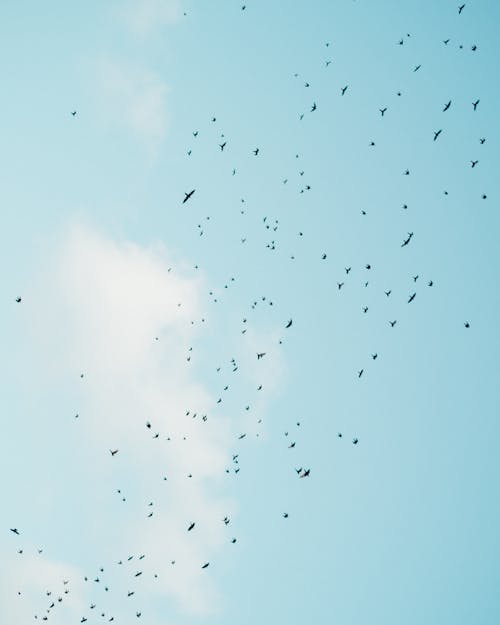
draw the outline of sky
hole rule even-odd
[[[496,625],[500,619],[500,552],[498,380],[498,192],[499,4],[493,0],[452,1],[362,0],[267,1],[263,0],[91,0],[81,3],[4,0],[0,8],[1,69],[3,81],[0,154],[1,245],[0,320],[2,346],[1,529],[0,623],[147,623],[151,625],[301,624],[370,625]]]

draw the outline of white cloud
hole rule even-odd
[[[32,334],[42,341],[42,358],[53,367],[51,373],[46,366],[44,377],[79,386],[81,395],[78,421],[68,414],[79,434],[81,448],[73,450],[78,463],[78,451],[91,461],[83,466],[80,477],[73,477],[70,489],[85,492],[90,483],[97,501],[87,501],[80,512],[95,543],[80,546],[99,562],[105,552],[113,555],[106,568],[112,567],[113,587],[123,587],[120,601],[135,580],[129,575],[119,582],[122,571],[115,561],[130,554],[146,554],[141,566],[147,573],[147,581],[141,578],[137,594],[145,606],[154,597],[174,598],[181,612],[207,614],[220,609],[218,590],[211,582],[210,570],[201,570],[201,563],[223,557],[230,537],[222,519],[235,511],[235,504],[222,495],[235,438],[230,421],[222,416],[202,421],[202,414],[209,414],[216,400],[198,380],[186,358],[199,330],[190,320],[202,317],[200,294],[203,281],[177,275],[170,267],[165,250],[149,249],[125,242],[115,242],[90,229],[76,225],[69,233],[49,264],[44,266],[29,300],[37,312]],[[120,484],[128,500],[117,517],[114,507],[120,499],[110,484]],[[125,609],[123,605],[113,608],[111,593],[105,600],[112,605],[105,612],[116,614]],[[196,521],[196,531],[187,533],[187,523]],[[111,458],[110,448],[119,448],[118,456]]]
[[[111,125],[124,128],[132,132],[135,137],[150,150],[155,151],[164,139],[168,127],[167,98],[168,89],[166,84],[160,76],[150,70],[138,65],[109,59],[101,59],[97,65],[99,93],[101,100],[100,108],[105,114],[107,120]]]
[[[178,0],[134,0],[121,9],[121,14],[128,28],[137,36],[144,37],[151,35],[157,29],[161,27],[177,21],[181,14],[180,3]]]

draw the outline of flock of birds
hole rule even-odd
[[[133,584],[146,573],[158,579],[159,573],[149,571],[144,566],[147,562],[147,554],[129,554],[113,564],[122,567],[135,567],[130,569],[130,588],[124,599],[135,597],[138,590]],[[59,588],[47,589],[45,593],[45,606],[34,616],[35,620],[49,621],[52,615],[65,600],[65,596],[71,592],[71,580],[63,579]],[[93,601],[80,619],[80,623],[86,623],[96,613],[103,621],[114,622],[115,616],[98,607],[97,602]],[[86,576],[83,581],[103,586],[105,593],[111,592],[112,584],[107,581],[104,567],[99,567],[95,574]],[[199,195],[195,186],[185,191],[179,203],[189,208]],[[417,296],[416,286],[423,282],[417,273],[411,277],[413,287],[405,299],[410,306]],[[351,276],[352,266],[346,266],[344,270],[343,277],[336,282],[337,291],[341,293]],[[227,473],[238,474],[240,470],[239,461],[239,453],[237,449],[232,456]],[[192,410],[186,410],[185,416],[205,422],[209,419],[210,408],[202,414]],[[311,468],[305,466],[294,467],[297,479],[305,480],[311,476]],[[279,221],[263,217],[263,225],[266,230],[276,233],[279,227]],[[169,441],[171,438],[153,429],[153,424],[146,420],[145,427],[155,440],[162,438]],[[265,296],[251,302],[250,311],[261,305],[273,306],[273,301]],[[400,247],[405,248],[414,243],[415,232],[409,231],[401,240]],[[196,532],[198,520],[188,520],[185,531],[191,535]],[[437,142],[444,132],[444,128],[437,128],[430,133],[430,140]],[[221,153],[227,153],[228,140],[222,133],[218,147]],[[239,371],[239,363],[233,358],[228,364],[228,371],[234,373]],[[293,332],[293,319],[289,318],[283,322],[283,330]],[[349,97],[349,83],[340,87],[338,92],[341,97]],[[255,361],[262,361],[268,355],[266,351],[255,350]],[[249,150],[249,156],[261,158],[261,148],[256,146]],[[446,114],[453,106],[453,101],[450,99],[442,104],[442,113]],[[152,500],[148,505],[146,518],[153,518],[155,506]],[[295,449],[297,441],[291,439],[287,430],[284,434],[287,439],[289,449]],[[21,529],[14,527],[9,530],[20,541],[23,536]],[[471,112],[478,112],[480,99],[476,98],[471,103]],[[366,364],[358,369],[355,374],[359,379],[366,375]],[[317,101],[313,101],[308,114],[315,114],[319,107]],[[241,333],[246,334],[248,323],[248,317],[243,317]],[[395,328],[399,320],[390,318],[386,321],[389,328]],[[272,251],[277,248],[276,239],[266,243],[266,247]],[[120,453],[120,448],[112,447],[108,450],[112,458]],[[299,190],[301,194],[311,190],[310,184],[303,184]],[[369,276],[373,266],[367,262],[362,270]],[[426,288],[431,288],[435,285],[432,278],[425,278]],[[388,107],[384,106],[379,109],[380,116],[385,117],[388,113]],[[203,561],[198,564],[201,569],[207,569],[210,565],[210,561]],[[470,159],[471,168],[477,168],[480,159]],[[236,435],[236,440],[241,441],[247,436],[247,431]],[[134,612],[137,619],[142,617],[144,610],[140,608]],[[231,521],[229,515],[220,520],[227,527]],[[200,131],[195,129],[192,134],[194,140],[199,140]],[[359,442],[358,436],[351,436],[351,442],[355,447]],[[127,501],[121,487],[117,491],[123,502]],[[214,303],[219,299],[214,291],[209,291]],[[386,299],[392,296],[392,288],[384,291]],[[371,353],[371,361],[376,361],[379,357],[379,353]],[[484,145],[487,137],[478,137],[479,145]],[[458,7],[458,13],[462,14],[467,4],[463,4]],[[198,223],[199,235],[203,237],[204,231],[202,225]],[[306,113],[301,112],[297,115],[300,122],[305,118]],[[328,59],[324,62],[326,69],[332,64],[332,60]],[[422,66],[419,64],[413,67],[413,72],[420,71]],[[74,110],[69,112],[73,118],[77,118],[78,111]],[[363,314],[369,313],[369,306],[365,305],[362,309]],[[466,320],[462,322],[465,328],[470,328],[470,322]],[[406,176],[411,176],[410,170],[406,169],[401,173]],[[220,405],[223,401],[223,393],[215,402]],[[322,261],[327,260],[327,253],[322,253],[320,257]],[[23,547],[18,545],[18,554],[22,555],[24,551]],[[396,43],[402,46],[406,42],[404,37]],[[209,119],[213,125],[217,122],[217,118],[213,116]],[[224,287],[227,288],[236,278],[232,277]],[[451,39],[443,39],[443,45],[449,45]],[[192,346],[187,356],[187,362],[191,360]],[[233,545],[238,540],[234,536],[229,539]],[[15,300],[19,305],[24,300],[19,296]],[[224,384],[223,392],[228,391],[230,384]],[[232,177],[236,175],[237,170],[234,166],[231,172]],[[282,515],[286,520],[289,515],[287,511],[283,511]],[[368,288],[369,280],[363,280],[363,286]],[[172,559],[168,565],[175,566],[176,560]],[[261,391],[264,384],[259,384],[256,390]],[[310,83],[306,80],[304,87],[309,89]],[[218,365],[216,373],[221,373],[222,367]],[[474,53],[478,47],[474,45],[470,48]],[[296,421],[295,427],[300,429],[300,421]],[[300,79],[299,74],[295,73],[293,79]],[[286,185],[289,178],[285,178],[281,182]],[[338,431],[338,438],[343,438],[343,433]],[[191,147],[187,152],[188,158],[192,153]],[[375,147],[375,143],[371,141],[368,146]],[[246,238],[242,237],[241,244],[246,243]],[[303,177],[304,171],[300,170],[299,175]],[[241,10],[246,10],[246,5],[242,5]],[[486,199],[487,195],[483,194],[481,199]],[[18,594],[22,596],[23,592],[19,589]],[[361,215],[367,214],[363,208]],[[325,43],[327,49],[331,43]],[[405,203],[402,209],[408,209]],[[191,472],[186,478],[192,478]],[[157,342],[160,337],[153,337]],[[401,97],[401,91],[396,94]],[[248,404],[245,409],[251,409]]]

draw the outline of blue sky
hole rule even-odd
[[[28,1],[3,3],[0,13],[3,88],[1,125],[2,295],[2,520],[0,546],[6,575],[0,586],[0,622],[25,623],[46,615],[52,624],[114,622],[182,625],[329,622],[344,625],[497,624],[499,619],[500,510],[494,493],[499,473],[497,367],[498,254],[497,119],[500,6],[491,0],[470,0],[459,15],[457,2],[318,0],[312,3],[244,2],[155,0],[40,4]],[[311,469],[308,478],[297,477],[299,467]],[[183,205],[184,192],[196,193]]]

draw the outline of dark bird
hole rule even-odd
[[[219,145],[219,146],[221,150],[222,151],[223,151],[225,146],[226,146],[227,142],[223,142],[225,143]]]
[[[351,272],[351,267],[347,267],[349,268],[345,268],[346,274],[349,274],[350,270]]]
[[[311,112],[313,112],[317,110],[317,106],[315,102],[314,102],[311,108]]]
[[[362,370],[358,371],[358,378],[360,378],[362,376],[364,369],[360,369]]]
[[[21,297],[17,297],[15,301],[18,303],[19,303],[23,300],[22,299]]]
[[[338,287],[338,290],[340,290],[344,284],[344,282],[340,283],[337,283]]]
[[[358,444],[358,438],[354,438],[352,441],[352,442],[354,445]]]
[[[17,535],[20,535],[20,533],[17,528],[10,528],[10,531]]]
[[[372,359],[375,360],[377,359],[378,355],[378,353],[374,353],[376,354],[372,354]]]
[[[409,297],[408,302],[409,303],[411,303],[414,299],[416,295],[416,292],[415,292]]]
[[[434,139],[432,140],[436,141],[440,134],[441,134],[442,130],[441,128],[439,131],[434,132]]]
[[[401,247],[403,247],[409,244],[410,241],[413,236],[413,232],[409,233],[408,232],[408,237],[405,239],[401,245]]]
[[[292,322],[293,322],[291,318],[286,325],[285,328],[290,328],[292,326]]]
[[[184,198],[182,203],[185,203],[191,198],[195,191],[195,189],[194,188],[191,192],[187,193],[185,191],[185,198]]]
[[[77,111],[75,110],[76,111],[72,111],[71,114],[73,117],[77,115]]]
[[[208,562],[204,564],[204,566],[203,564],[201,568],[204,569],[208,567],[210,563]]]
[[[389,297],[392,291],[390,290],[386,292],[385,290],[384,293],[385,293],[387,297]]]
[[[450,107],[452,102],[451,100],[447,102],[443,109],[443,112],[446,112]]]
[[[257,149],[253,150],[254,155],[257,156],[259,153],[259,148],[255,148]]]
[[[410,175],[410,172],[407,168],[404,173],[405,176],[406,174],[406,176]]]
[[[195,522],[192,522],[189,526],[187,531],[191,531],[195,526]]]
[[[119,450],[117,449],[113,450],[110,450],[111,455],[113,456],[117,454]]]
[[[363,313],[367,313],[368,311],[368,307],[366,306],[362,308],[363,312]]]
[[[475,112],[480,101],[479,99],[477,100],[476,101],[472,103],[473,107],[473,109]]]
[[[266,354],[267,353],[257,353],[257,359],[259,359],[263,358]]]
[[[431,287],[433,286],[433,282],[431,279],[428,283],[428,286]]]
[[[465,322],[464,325],[465,328],[470,328],[470,324],[469,322]]]
[[[393,320],[395,321],[389,321],[389,322],[392,328],[393,327],[396,325],[397,321],[398,320]]]
[[[477,160],[475,161],[471,160],[471,168],[473,168],[477,165],[479,161]]]
[[[288,516],[288,513],[284,512],[286,513],[283,513],[283,518],[288,518],[289,514]]]
[[[421,66],[420,64],[416,66],[413,71],[415,72],[419,70]]]
[[[348,88],[348,85],[347,85],[341,89],[341,94],[343,97],[345,93]]]
[[[380,111],[382,118],[387,110],[387,107],[378,110]]]
[[[465,7],[466,5],[465,3],[461,5],[458,8],[458,13],[461,14],[461,13]]]
[[[450,39],[445,39],[447,40],[443,40],[443,43],[446,45],[449,43]]]
[[[480,138],[480,144],[482,145],[486,142],[486,138]]]

